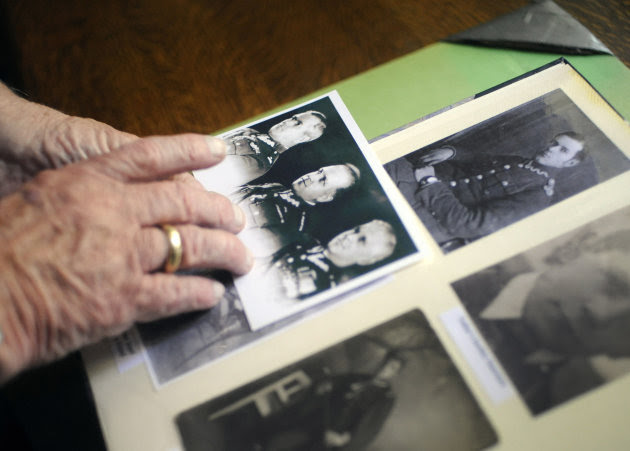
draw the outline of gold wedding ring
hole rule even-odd
[[[173,273],[178,270],[182,260],[182,252],[183,254],[181,235],[175,227],[168,225],[162,225],[161,227],[166,236],[168,247],[168,254],[162,270],[166,273]]]

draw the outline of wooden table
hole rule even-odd
[[[88,2],[77,0],[0,0],[6,23],[4,29],[11,82],[21,88],[33,99],[73,114],[91,117],[136,134],[163,134],[189,131],[210,132],[227,127],[301,96],[526,5],[528,0],[463,0],[459,1],[425,0],[266,1],[226,0],[110,0],[106,2]],[[630,64],[629,1],[625,0],[557,0],[558,4],[592,30],[626,65]]]

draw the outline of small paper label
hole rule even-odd
[[[499,403],[513,396],[514,392],[510,383],[499,367],[490,351],[462,308],[458,307],[439,315],[450,336],[456,344],[489,396],[495,403]]]
[[[111,339],[110,341],[112,349],[119,372],[123,373],[143,363],[144,361],[144,356],[142,349],[141,341],[136,329],[132,328],[120,335]]]

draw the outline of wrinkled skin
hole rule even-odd
[[[182,268],[221,268],[241,275],[251,268],[252,256],[235,234],[244,227],[244,214],[223,196],[205,191],[186,171],[211,166],[221,162],[226,145],[218,139],[191,134],[168,137],[136,138],[100,123],[64,116],[61,122],[67,131],[58,133],[56,143],[48,129],[48,146],[27,142],[34,150],[28,155],[28,146],[13,145],[25,142],[13,137],[8,141],[25,156],[22,160],[25,176],[4,192],[13,192],[0,199],[0,327],[5,338],[0,345],[0,381],[5,381],[25,368],[57,358],[96,340],[122,332],[136,321],[143,321],[190,310],[209,308],[221,299],[224,289],[220,283],[208,278],[160,273],[168,252],[164,232],[155,226],[166,223],[176,225],[182,236],[183,248]],[[5,129],[0,125],[2,157],[8,155]],[[46,162],[59,169],[46,170]]]

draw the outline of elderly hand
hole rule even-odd
[[[90,119],[71,116],[39,104],[28,101],[17,96],[0,82],[0,197],[12,193],[42,170],[57,168],[98,155],[106,154],[122,145],[138,139],[135,135],[121,132],[106,124]]]
[[[214,165],[225,155],[225,145],[221,140],[195,135],[130,139],[118,150],[58,169],[43,171],[16,192],[0,199],[0,325],[4,338],[0,345],[0,380],[6,380],[28,366],[48,361],[103,337],[119,333],[136,321],[142,321],[189,310],[208,308],[220,300],[224,289],[219,282],[207,278],[159,272],[168,254],[168,245],[163,231],[156,226],[163,224],[175,224],[182,237],[183,253],[182,268],[198,267],[224,269],[240,274],[247,272],[252,266],[252,256],[235,235],[244,225],[244,214],[225,197],[205,191],[195,180],[171,179],[171,175]]]

